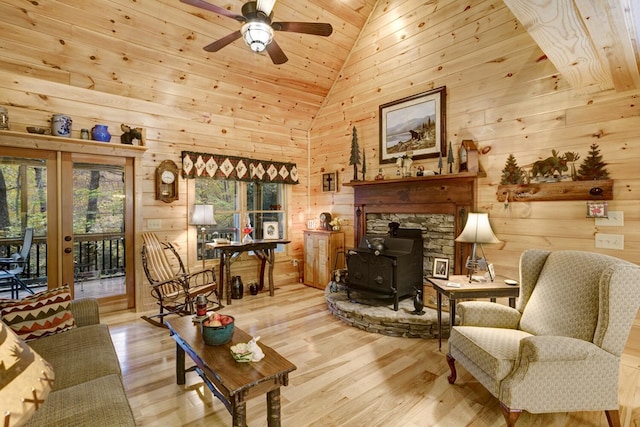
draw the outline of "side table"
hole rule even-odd
[[[509,306],[515,308],[516,299],[519,295],[519,285],[507,285],[506,283],[498,281],[474,282],[469,283],[469,277],[465,275],[453,275],[447,279],[443,279],[428,277],[427,280],[433,287],[437,294],[437,310],[438,328],[439,350],[441,350],[442,338],[442,299],[443,295],[449,298],[449,322],[450,330],[454,326],[455,318],[455,305],[457,299],[466,299],[489,298],[493,301],[499,297],[509,297]],[[450,283],[460,284],[459,287],[447,285]]]

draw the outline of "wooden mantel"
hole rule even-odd
[[[370,213],[403,213],[426,214],[449,214],[454,215],[455,235],[459,234],[463,229],[468,213],[474,211],[476,204],[477,173],[459,173],[458,174],[442,175],[373,181],[353,181],[342,185],[354,188],[354,246],[358,245],[361,239],[366,233],[366,215]],[[466,259],[470,252],[469,244],[464,246],[460,243],[455,243],[455,257],[453,261],[455,274],[462,274]]]

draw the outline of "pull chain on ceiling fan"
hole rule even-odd
[[[282,64],[287,62],[288,58],[274,39],[274,31],[292,32],[329,37],[333,30],[331,24],[325,23],[297,22],[272,22],[273,10],[276,0],[267,0],[249,1],[242,6],[242,16],[225,9],[202,0],[181,0],[181,2],[210,11],[220,15],[232,18],[244,24],[240,29],[202,48],[210,52],[216,52],[241,37],[252,51],[259,53],[266,50],[274,64]]]

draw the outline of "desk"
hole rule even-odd
[[[431,277],[426,278],[432,285],[437,294],[437,313],[438,325],[439,349],[441,349],[442,337],[442,297],[443,295],[449,298],[449,310],[450,330],[454,326],[455,318],[455,309],[456,299],[490,298],[494,302],[497,297],[508,297],[510,306],[515,309],[515,300],[519,295],[519,286],[508,285],[503,282],[473,282],[469,283],[469,277],[465,275],[449,276],[449,279],[438,279]],[[460,288],[447,286],[449,282],[461,284]]]
[[[275,249],[278,244],[289,244],[289,240],[276,239],[272,240],[264,240],[260,239],[249,243],[233,242],[227,244],[207,243],[207,247],[220,250],[219,280],[222,287],[220,291],[220,300],[222,300],[226,291],[227,305],[231,305],[230,279],[231,281],[231,264],[242,252],[253,251],[261,261],[259,283],[261,290],[264,286],[264,273],[267,262],[269,266],[268,272],[269,288],[270,296],[274,296],[273,272],[275,257]]]
[[[232,426],[237,427],[246,427],[246,398],[266,393],[268,421],[268,427],[279,427],[281,423],[280,386],[288,386],[288,373],[296,369],[296,366],[271,348],[259,342],[258,344],[266,355],[260,362],[241,363],[234,361],[229,348],[236,344],[249,342],[253,338],[235,325],[232,339],[229,343],[218,346],[209,346],[204,343],[199,324],[194,324],[191,316],[184,316],[166,321],[172,337],[176,342],[176,381],[180,386],[186,383],[185,372],[195,371],[217,398],[221,400],[232,416]],[[195,366],[185,370],[185,353],[193,360]]]
[[[25,263],[23,262],[21,257],[15,258],[0,258],[0,281],[7,280],[11,282],[11,299],[19,299],[19,292],[20,288],[21,288],[31,294],[35,294],[32,290],[28,288],[26,284],[19,278],[17,274],[13,273],[11,270],[12,265]]]

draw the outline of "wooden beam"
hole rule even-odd
[[[505,0],[505,3],[554,65],[574,89],[589,92],[596,92],[613,89],[614,84],[609,67],[604,65],[584,22],[573,2],[537,0],[524,2],[517,0]]]

